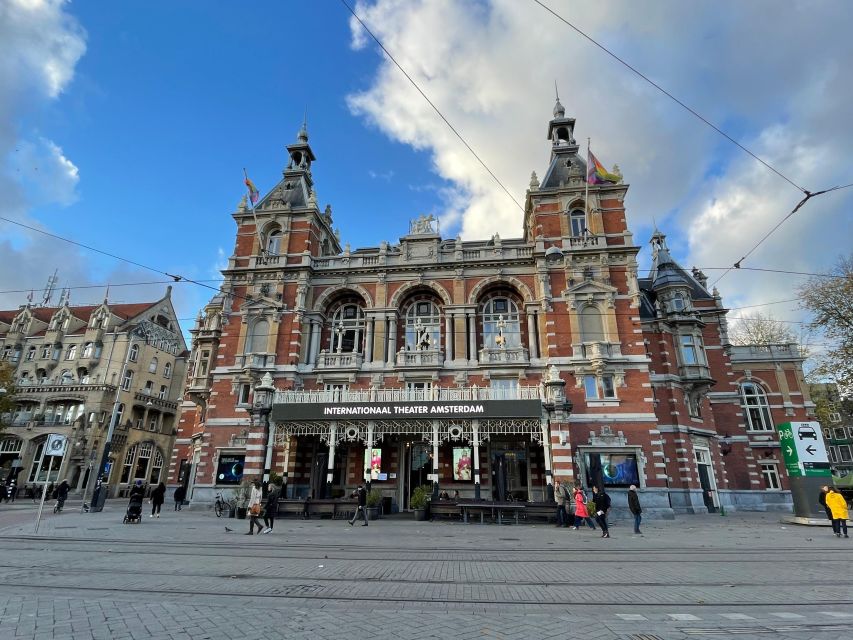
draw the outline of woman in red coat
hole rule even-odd
[[[588,512],[586,504],[586,497],[580,486],[576,485],[574,489],[575,515],[573,530],[578,530],[579,526],[584,522],[586,522],[590,528],[595,529],[596,528],[594,523]]]

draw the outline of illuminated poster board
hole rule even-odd
[[[387,474],[381,474],[382,462],[382,450],[379,448],[373,448],[373,449],[365,451],[365,468],[370,469],[370,480],[382,480],[387,479]],[[385,478],[380,477],[380,475],[385,475]]]
[[[472,481],[472,470],[471,447],[453,447],[453,479],[456,481]]]
[[[625,453],[585,453],[587,481],[588,486],[598,485],[598,477],[605,487],[626,487],[632,484],[640,485],[636,455]]]

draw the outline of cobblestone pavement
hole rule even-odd
[[[342,520],[279,520],[272,535],[246,537],[247,521],[218,519],[209,511],[164,511],[160,519],[144,518],[140,525],[122,525],[125,503],[115,501],[98,514],[80,514],[73,501],[57,516],[47,507],[38,535],[34,535],[35,504],[0,505],[0,638],[208,639],[253,638],[501,638],[566,638],[664,640],[711,637],[825,639],[853,638],[853,548],[849,539],[836,539],[827,528],[808,528],[781,524],[778,515],[689,516],[645,524],[643,537],[634,536],[617,522],[607,540],[590,530],[575,531],[543,525],[486,525],[389,519],[351,528]]]

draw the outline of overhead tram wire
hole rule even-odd
[[[209,289],[213,291],[244,300],[248,302],[254,302],[255,300],[249,297],[232,292],[224,293],[220,288],[214,287],[200,280],[197,280],[177,274],[172,274],[157,268],[87,245],[43,230],[6,217],[0,216],[0,220],[7,222],[64,242],[131,264],[152,272],[164,275],[171,278],[173,282],[188,282]]]
[[[808,190],[801,186],[753,152],[692,108],[620,57],[545,4],[540,0],[532,0],[538,5],[611,57],[721,135],[761,164],[804,194],[803,199],[795,206],[791,212],[787,215],[763,237],[746,254],[723,273],[712,285],[716,284],[733,269],[742,269],[741,264],[751,253],[812,198],[834,191],[852,187],[853,183],[834,187],[814,192]]]
[[[346,0],[340,0],[340,1],[394,64],[415,88],[425,100],[482,166],[513,202],[524,214],[526,212],[524,208],[501,181],[444,115],[400,64],[371,30],[367,26],[361,18]]]

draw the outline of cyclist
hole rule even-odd
[[[57,512],[61,511],[66,500],[68,495],[69,489],[69,483],[67,479],[64,479],[56,489],[57,505]]]

